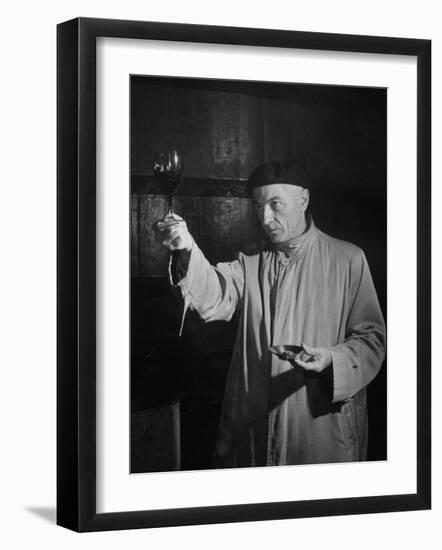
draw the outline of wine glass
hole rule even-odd
[[[169,151],[163,151],[154,153],[153,162],[153,170],[156,182],[161,192],[167,195],[168,201],[168,213],[166,217],[174,217],[173,208],[173,196],[182,182],[183,176],[183,154],[176,150]]]
[[[183,177],[183,154],[176,150],[164,151],[154,153],[153,162],[153,170],[156,182],[161,192],[167,195],[168,203],[168,213],[164,219],[173,218],[176,220],[173,210],[173,196],[181,184]],[[177,336],[181,337],[186,314],[189,304],[185,301],[179,332]]]

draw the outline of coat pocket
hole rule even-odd
[[[343,404],[341,408],[340,412],[338,416],[338,420],[341,432],[342,437],[346,444],[350,446],[354,444],[356,439],[356,428],[354,410],[354,401],[348,401]]]

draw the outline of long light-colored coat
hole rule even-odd
[[[354,245],[328,236],[316,228],[312,221],[307,231],[296,240],[288,257],[281,251],[271,249],[248,255],[240,253],[235,261],[211,266],[197,245],[193,245],[186,275],[178,283],[186,302],[206,321],[231,319],[235,311],[239,309],[239,325],[226,388],[217,447],[217,466],[226,467],[320,463],[364,460],[366,456],[367,436],[366,386],[376,376],[383,362],[385,345],[385,326],[366,259],[362,251]],[[303,344],[329,348],[332,356],[332,367],[319,374],[310,374],[269,352],[269,346],[277,344]]]

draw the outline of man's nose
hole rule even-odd
[[[269,225],[273,220],[273,214],[272,210],[269,205],[265,205],[262,212],[262,224],[265,226]]]

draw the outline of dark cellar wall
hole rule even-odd
[[[156,150],[177,148],[185,153],[185,177],[193,177],[241,180],[247,178],[250,172],[257,164],[270,160],[312,157],[316,173],[329,182],[351,183],[362,187],[370,181],[371,185],[383,185],[385,159],[386,91],[379,89],[256,83],[162,78],[132,77],[131,82],[131,171],[132,175],[152,175],[152,153]]]
[[[188,222],[197,241],[212,254],[211,261],[231,260],[237,250],[260,235],[247,198],[244,194],[244,184],[250,172],[260,163],[272,160],[297,160],[303,162],[312,180],[311,207],[316,224],[326,232],[360,245],[366,253],[375,278],[380,269],[379,292],[384,274],[386,216],[386,91],[378,89],[315,86],[275,85],[180,79],[133,77],[131,109],[131,175],[133,184],[132,205],[132,276],[163,276],[168,254],[152,241],[151,223],[166,213],[165,197],[150,192],[149,185],[153,181],[152,160],[154,151],[175,148],[184,153],[184,182],[175,200],[175,208]],[[197,191],[185,184],[192,178],[197,182]],[[230,184],[227,193],[223,183]]]
[[[175,211],[185,218],[196,240],[211,262],[231,260],[237,251],[262,236],[244,191],[244,184],[251,170],[262,162],[273,160],[296,160],[304,163],[312,182],[311,209],[316,225],[326,233],[359,245],[366,254],[383,311],[386,316],[386,90],[357,88],[232,82],[167,78],[131,77],[131,195],[132,355],[132,374],[136,373],[145,357],[165,333],[177,334],[182,304],[172,294],[164,277],[167,272],[167,254],[152,239],[151,224],[166,213],[165,197],[154,188],[152,166],[153,151],[178,148],[184,155],[184,181],[175,200]],[[210,457],[216,434],[216,427],[235,327],[234,323],[205,325],[191,313],[186,321],[180,359],[166,360],[168,367],[177,376],[177,363],[181,363],[179,375],[183,385],[182,414],[195,428],[187,432],[185,424],[182,435],[183,468],[210,468]],[[386,458],[386,365],[369,388],[370,436],[369,453],[371,459]]]

